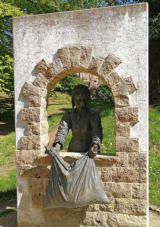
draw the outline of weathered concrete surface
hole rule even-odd
[[[24,105],[23,98],[21,94],[21,89],[26,81],[32,81],[35,79],[33,70],[35,66],[41,59],[45,59],[47,62],[51,62],[58,48],[70,45],[81,45],[95,46],[95,56],[106,57],[109,53],[113,53],[121,59],[123,63],[116,69],[119,75],[123,77],[131,76],[136,86],[140,89],[135,93],[130,96],[130,101],[133,106],[139,106],[139,123],[132,127],[131,133],[132,137],[139,137],[140,143],[140,151],[147,151],[148,147],[147,142],[147,123],[148,119],[147,110],[148,97],[147,76],[147,56],[148,48],[147,39],[148,35],[147,26],[147,4],[136,4],[117,7],[113,7],[87,10],[58,13],[44,15],[30,16],[15,18],[13,26],[14,30],[14,48],[15,70],[15,85],[16,125],[16,137],[17,145],[21,136],[24,132],[24,127],[19,122],[19,111]]]

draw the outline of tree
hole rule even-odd
[[[13,91],[13,51],[12,32],[12,17],[25,15],[24,14],[19,8],[18,8],[9,4],[3,3],[0,0],[0,51],[1,49],[0,58],[0,92],[10,93],[10,91]]]

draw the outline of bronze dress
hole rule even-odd
[[[71,129],[72,133],[72,138],[69,145],[68,150],[70,152],[86,152],[90,149],[93,144],[98,144],[100,149],[102,138],[102,131],[101,120],[99,114],[96,112],[88,109],[84,109],[82,112],[78,112],[77,109],[73,109],[69,111],[68,111],[64,114],[59,126],[53,146],[57,143],[61,144],[61,148],[62,150],[66,139],[66,137],[70,129]]]

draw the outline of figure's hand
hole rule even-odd
[[[99,150],[99,145],[97,144],[93,144],[89,152],[89,156],[90,158],[94,158],[98,152]]]
[[[61,146],[58,142],[54,147],[50,148],[51,147],[46,147],[46,149],[45,153],[51,155],[53,158],[55,151],[57,154],[60,150]]]

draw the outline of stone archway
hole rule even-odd
[[[46,107],[46,100],[47,92],[53,88],[56,83],[68,74],[80,72],[88,72],[97,76],[109,87],[113,95],[115,104],[115,130],[116,152],[122,152],[139,151],[139,143],[138,138],[130,138],[130,128],[132,124],[138,122],[138,107],[131,107],[129,103],[129,99],[128,95],[133,93],[136,89],[131,77],[121,78],[114,70],[121,63],[120,59],[112,54],[110,54],[105,58],[96,57],[94,54],[94,48],[87,46],[72,46],[63,48],[57,50],[57,56],[52,63],[48,64],[42,59],[35,67],[35,71],[37,72],[37,76],[33,83],[29,82],[26,82],[23,89],[23,93],[28,99],[28,108],[23,108],[21,111],[21,120],[27,124],[27,135],[21,138],[21,150],[40,150],[44,153],[44,148],[48,143],[48,125]]]

